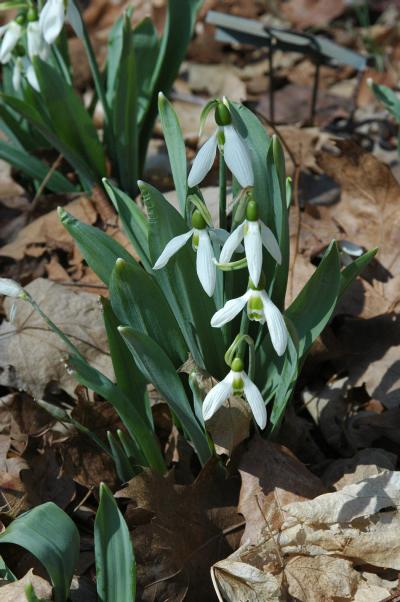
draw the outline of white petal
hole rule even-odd
[[[249,150],[246,144],[237,132],[232,124],[223,128],[225,137],[224,152],[224,158],[227,166],[243,188],[255,185],[254,184],[254,177]]]
[[[265,404],[261,394],[257,387],[243,371],[242,376],[244,383],[244,394],[249,404],[255,420],[262,431],[265,428],[267,420],[267,413]]]
[[[281,264],[282,258],[280,249],[277,241],[272,231],[259,219],[259,223],[261,231],[262,242],[265,247],[271,255],[275,261],[279,264]]]
[[[288,339],[288,333],[284,319],[280,311],[270,299],[264,290],[261,294],[264,306],[264,313],[271,339],[272,344],[276,352],[280,357],[286,350]]]
[[[22,30],[21,26],[16,23],[15,21],[11,21],[8,25],[7,29],[4,35],[0,50],[0,62],[4,64],[10,60],[12,52],[16,46],[21,36]]]
[[[211,230],[209,230],[209,234],[212,241],[217,243],[222,247],[230,236],[229,232],[224,229],[220,228],[214,228]],[[243,252],[244,251],[244,247],[240,244],[237,248],[238,253],[239,252]]]
[[[169,260],[177,251],[183,247],[193,234],[194,230],[193,229],[181,235],[175,237],[168,242],[155,264],[153,268],[155,270],[163,268],[167,264]]]
[[[26,68],[26,76],[29,83],[37,92],[40,92],[40,87],[34,68],[32,64]]]
[[[213,260],[214,256],[211,242],[207,231],[205,229],[197,231],[199,240],[196,256],[196,268],[197,274],[204,290],[210,298],[214,294],[216,279],[216,266]]]
[[[39,21],[43,36],[48,44],[52,44],[56,39],[60,33],[64,24],[65,15],[64,6],[64,0],[47,0],[45,5],[40,14]]]
[[[41,53],[43,46],[44,40],[42,36],[41,30],[38,20],[33,22],[29,22],[27,28],[27,42],[28,54],[31,59],[35,56],[37,56]]]
[[[249,289],[245,294],[238,298],[227,301],[223,308],[216,312],[212,318],[211,322],[211,326],[216,327],[220,327],[233,319],[245,306],[248,300],[252,293],[253,292]]]
[[[203,403],[202,409],[204,420],[209,420],[214,414],[222,405],[225,400],[232,394],[232,382],[231,371],[225,378],[211,389],[206,396]]]
[[[193,162],[188,178],[188,186],[193,187],[199,184],[204,178],[210,170],[214,162],[216,154],[217,144],[217,139],[216,134],[213,134],[203,145],[198,152]]]
[[[5,278],[0,278],[0,295],[3,295],[15,298],[21,297],[19,296],[24,293],[24,289],[15,281],[11,279]]]
[[[233,254],[240,244],[243,239],[244,235],[244,230],[245,222],[243,222],[230,234],[223,247],[221,253],[219,260],[220,263],[225,263],[230,262]]]
[[[20,89],[21,81],[22,67],[22,63],[19,57],[15,62],[12,75],[12,81],[13,87],[15,91],[19,91]]]
[[[246,221],[247,225],[247,231],[244,237],[245,252],[247,260],[250,277],[254,285],[258,287],[262,268],[262,242],[259,225],[258,221]]]

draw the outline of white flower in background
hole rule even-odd
[[[19,41],[23,32],[21,25],[16,21],[12,21],[0,28],[0,37],[2,37],[2,40],[0,48],[0,63],[5,64],[11,59],[12,53]]]
[[[25,74],[28,81],[31,86],[38,92],[40,92],[40,87],[39,82],[37,78],[35,70],[32,64],[28,61],[26,61],[25,70]]]
[[[208,295],[212,296],[214,292],[216,280],[216,268],[210,235],[206,222],[199,211],[195,210],[192,216],[192,224],[193,228],[189,231],[181,235],[175,237],[169,241],[153,267],[156,270],[165,267],[171,257],[179,251],[191,237],[193,247],[196,252],[196,268],[197,274],[203,288]]]
[[[256,422],[262,431],[265,428],[267,420],[267,414],[265,404],[260,391],[243,370],[243,361],[239,358],[235,358],[232,363],[231,370],[225,378],[211,389],[204,399],[202,409],[204,420],[209,420],[230,396],[244,396],[248,402]]]
[[[278,356],[282,356],[286,349],[288,340],[288,334],[285,321],[280,311],[271,300],[265,290],[260,290],[251,283],[249,288],[245,294],[238,298],[227,301],[223,308],[216,312],[211,321],[212,327],[220,327],[235,318],[238,314],[247,304],[247,314],[249,319],[253,321],[257,321],[264,324],[266,321],[272,344]]]
[[[21,298],[25,297],[27,293],[25,291],[17,282],[11,279],[5,278],[0,278],[0,295],[3,295],[14,298]]]
[[[250,278],[256,287],[258,286],[262,269],[263,245],[277,263],[281,264],[281,254],[279,246],[273,233],[262,221],[258,219],[258,210],[255,201],[249,201],[246,210],[246,220],[232,232],[222,248],[219,262],[222,264],[230,262],[233,254],[243,240]]]
[[[38,20],[28,22],[27,29],[27,44],[28,54],[31,60],[36,56],[39,56],[42,60],[46,60],[49,54],[50,49],[42,34],[42,31]]]
[[[239,183],[244,188],[249,187],[254,185],[254,176],[251,161],[250,154],[246,144],[232,124],[232,120],[228,107],[222,102],[218,102],[215,112],[215,118],[218,126],[216,132],[202,145],[194,160],[188,178],[188,183],[189,187],[197,186],[204,178],[211,169],[216,156],[217,145],[219,147],[227,166]]]
[[[40,13],[39,22],[43,37],[48,44],[52,44],[59,35],[63,27],[65,19],[65,11],[64,0],[47,0],[47,1]]]

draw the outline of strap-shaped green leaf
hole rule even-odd
[[[85,361],[75,356],[70,356],[69,363],[74,371],[77,379],[80,383],[97,393],[107,400],[113,405],[130,435],[135,441],[139,449],[143,454],[144,463],[162,474],[167,470],[156,437],[146,421],[142,417],[135,404],[135,391],[133,390],[130,398],[126,397],[121,390],[104,375],[100,372],[91,366]]]
[[[65,602],[68,597],[72,577],[77,565],[79,554],[79,533],[74,523],[65,512],[52,502],[47,502],[23,514],[11,523],[4,532],[0,534],[0,543],[15,544],[24,548],[32,554],[43,564],[49,575],[54,588],[55,602]]]
[[[323,258],[313,275],[287,310],[286,314],[293,324],[299,337],[299,357],[302,358],[325,327],[333,313],[339,296],[341,275],[338,248],[334,240],[325,253]]]
[[[133,29],[133,41],[135,49],[136,59],[136,70],[138,94],[138,113],[137,118],[139,125],[142,119],[145,114],[152,99],[152,80],[158,57],[159,49],[159,40],[157,30],[152,20],[147,16]]]
[[[136,567],[132,544],[128,527],[119,509],[111,492],[103,482],[100,486],[100,503],[96,514],[94,530],[96,569],[96,581],[97,591],[100,602],[134,602],[136,591]]]
[[[84,160],[98,177],[104,176],[106,171],[105,164],[105,159],[103,147],[98,138],[95,127],[82,102],[73,89],[58,72],[52,66],[36,57],[34,63],[35,71],[38,78],[42,97],[50,117],[52,128],[58,138]]]
[[[85,224],[81,222],[66,211],[61,206],[58,210],[58,214],[62,224],[77,243],[79,249],[85,259],[89,265],[102,281],[108,286],[112,271],[114,267],[116,260],[120,257],[129,263],[135,264],[133,257],[116,241],[98,228]]]
[[[117,259],[109,284],[111,303],[115,314],[118,318],[120,325],[126,325],[146,334],[156,341],[168,356],[177,369],[188,357],[188,350],[175,318],[164,296],[152,277],[143,270],[140,266],[126,263],[123,259]]]
[[[359,276],[363,270],[373,258],[374,258],[378,251],[378,247],[364,253],[364,254],[353,261],[341,271],[340,288],[339,297],[341,297],[357,276]]]
[[[192,441],[201,463],[205,464],[210,456],[210,450],[208,446],[206,434],[199,424],[191,407],[182,384],[169,358],[157,343],[144,334],[127,327],[120,327],[120,332],[127,344],[145,378],[154,385],[167,401],[171,409],[180,422],[185,433]]]
[[[187,191],[187,174],[186,151],[181,128],[176,114],[174,108],[161,91],[158,98],[158,107],[163,133],[167,148],[175,187],[179,203],[181,215],[185,215],[185,211]]]
[[[13,147],[0,139],[0,158],[6,161],[18,169],[26,175],[34,179],[43,180],[47,177],[50,167],[40,160],[23,150]],[[76,192],[76,187],[61,174],[55,171],[51,176],[46,185],[46,189],[56,193]]]

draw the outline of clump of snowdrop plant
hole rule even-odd
[[[109,290],[109,298],[101,300],[115,376],[114,382],[88,363],[81,351],[40,308],[25,289],[6,279],[0,280],[0,293],[29,302],[64,342],[69,352],[68,366],[79,382],[111,402],[125,428],[108,434],[108,447],[86,428],[74,421],[74,427],[80,428],[113,457],[121,480],[126,481],[143,465],[163,474],[167,469],[155,431],[146,384],[152,383],[168,404],[177,427],[192,445],[201,463],[205,464],[214,452],[212,436],[215,425],[211,419],[225,407],[226,417],[224,428],[234,430],[236,413],[230,410],[232,398],[241,399],[242,409],[251,410],[256,427],[266,436],[278,430],[293,392],[300,369],[311,346],[329,320],[343,292],[375,254],[375,250],[358,257],[342,270],[338,246],[332,241],[313,275],[296,298],[285,308],[289,266],[289,233],[288,220],[291,192],[281,145],[276,137],[270,138],[258,120],[246,107],[219,98],[206,104],[201,117],[200,132],[207,118],[215,120],[215,132],[202,144],[189,167],[180,127],[173,105],[160,93],[158,106],[180,209],[175,209],[157,189],[140,179],[138,184],[145,211],[110,179],[102,179],[104,187],[120,217],[121,224],[136,253],[134,258],[115,240],[96,228],[80,222],[60,207],[59,214],[62,223],[77,243],[83,257]],[[215,169],[218,173],[219,195],[219,224],[200,187],[204,178]],[[52,404],[41,402],[49,412]]]

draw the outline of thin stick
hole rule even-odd
[[[55,171],[57,170],[61,163],[64,155],[60,154],[51,166],[48,172],[42,181],[38,189],[28,210],[31,215],[36,208],[40,200],[44,190]]]

